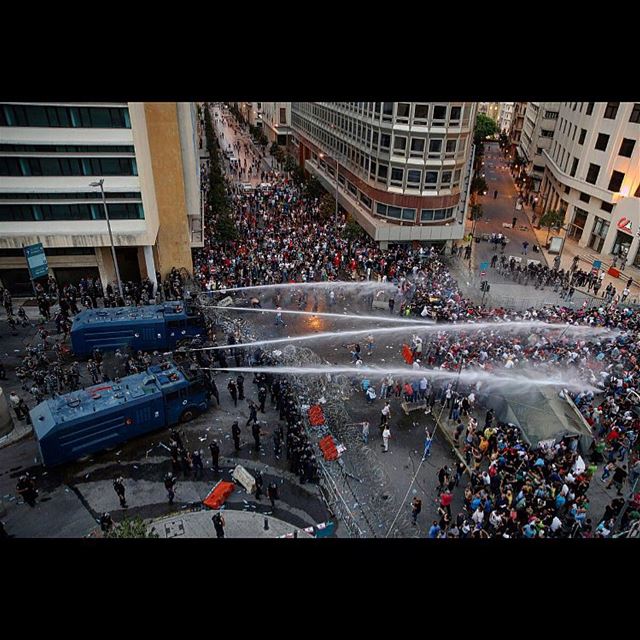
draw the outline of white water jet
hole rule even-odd
[[[312,340],[320,340],[334,338],[345,338],[351,336],[370,334],[376,335],[378,334],[407,332],[414,330],[414,333],[424,330],[424,325],[420,324],[404,327],[386,327],[343,331],[329,332],[322,332],[308,335],[260,340],[254,342],[236,343],[232,345],[222,345],[192,349],[192,351],[199,351],[223,349],[242,347],[254,347],[274,344]]]
[[[227,349],[245,347],[261,347],[266,345],[279,344],[291,342],[302,342],[310,340],[327,340],[333,338],[348,338],[354,336],[368,334],[390,334],[410,331],[415,334],[438,333],[442,331],[448,333],[461,333],[491,329],[499,329],[505,331],[528,331],[533,330],[554,331],[560,331],[564,334],[570,330],[574,333],[583,333],[596,331],[592,327],[567,325],[553,325],[542,322],[484,322],[473,324],[451,324],[447,325],[439,324],[413,324],[407,327],[381,327],[365,329],[355,329],[347,331],[329,331],[302,336],[297,336],[282,338],[272,338],[250,342],[244,342],[191,349],[191,351],[214,351],[218,349]]]
[[[304,315],[314,317],[321,317],[347,319],[381,321],[395,323],[412,324],[435,325],[434,320],[422,320],[418,318],[411,320],[406,318],[402,318],[390,316],[381,316],[326,312],[315,312],[309,311],[261,308],[224,306],[214,305],[207,305],[206,309],[217,309],[239,311],[274,313]]]
[[[359,291],[372,289],[375,290],[399,291],[399,286],[390,282],[365,281],[356,282],[340,281],[305,282],[295,283],[279,283],[255,285],[230,288],[223,288],[201,292],[207,294],[226,294],[238,291],[264,289],[317,288],[330,290],[335,289],[353,288]]]
[[[527,371],[526,375],[497,373],[484,371],[479,369],[464,369],[460,371],[422,368],[416,368],[405,366],[376,367],[327,365],[323,367],[269,366],[247,367],[209,367],[210,370],[244,373],[266,373],[292,375],[314,375],[339,374],[363,376],[374,378],[384,377],[389,374],[414,379],[424,376],[428,378],[445,379],[457,379],[470,384],[479,383],[485,383],[489,385],[506,386],[539,387],[552,386],[582,390],[601,391],[586,382],[570,376],[562,377],[549,375],[545,372]]]
[[[539,321],[507,321],[485,322],[468,322],[457,324],[438,324],[432,321],[384,316],[376,316],[355,314],[323,312],[314,312],[293,310],[239,307],[211,305],[206,307],[230,311],[240,311],[302,315],[317,317],[326,317],[356,320],[368,320],[409,324],[423,332],[456,332],[488,330],[529,330],[560,331],[564,334],[575,334],[598,335],[605,333],[611,336],[616,335],[616,331],[605,327],[595,327],[588,325],[556,324]]]

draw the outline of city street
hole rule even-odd
[[[509,239],[504,252],[508,261],[513,257],[524,261],[533,260],[552,266],[553,258],[549,262],[544,253],[534,251],[534,245],[540,246],[540,241],[524,208],[516,209],[518,193],[506,159],[497,142],[485,143],[484,159],[481,171],[487,183],[487,194],[477,196],[477,203],[482,205],[483,215],[475,224],[475,237],[482,240],[473,243],[471,263],[461,258],[455,260],[453,268],[465,293],[478,300],[482,299],[487,305],[520,308],[550,304],[579,307],[587,296],[577,291],[571,301],[562,300],[552,287],[537,290],[532,284],[525,286],[499,274],[496,269],[487,268],[482,276],[480,272],[481,263],[489,263],[496,253],[500,256],[502,252],[482,236],[501,233]],[[491,290],[483,299],[479,283],[483,280],[489,281]],[[473,221],[466,220],[466,233],[471,234],[473,227]],[[528,242],[527,255],[524,255],[523,242]],[[514,217],[517,224],[513,228]]]
[[[469,537],[563,537],[587,510],[595,530],[618,493],[605,472],[603,458],[622,452],[611,469],[620,474],[626,450],[606,433],[616,419],[637,428],[630,394],[637,365],[633,356],[635,320],[615,309],[582,310],[593,297],[577,291],[570,302],[548,287],[520,284],[487,265],[501,250],[487,238],[500,232],[508,238],[504,256],[552,266],[546,253],[533,250],[542,236],[532,226],[528,209],[518,205],[518,193],[505,156],[496,143],[486,143],[481,173],[487,183],[487,194],[476,197],[484,215],[475,223],[465,220],[466,234],[474,233],[469,260],[408,243],[383,250],[322,212],[316,199],[288,174],[277,173],[275,160],[252,140],[247,128],[223,105],[207,105],[223,157],[220,163],[231,191],[224,200],[222,179],[213,171],[204,184],[204,246],[193,250],[193,270],[171,282],[166,298],[196,303],[207,319],[187,317],[210,342],[195,345],[185,361],[214,380],[220,400],[212,396],[208,410],[178,427],[186,451],[202,455],[203,473],[189,468],[186,456],[177,480],[175,503],[170,504],[163,479],[172,466],[169,428],[136,437],[121,445],[57,467],[44,468],[33,432],[14,403],[11,413],[15,429],[0,435],[0,519],[13,537],[100,537],[100,516],[109,511],[115,523],[139,516],[162,537],[215,537],[211,514],[201,503],[219,481],[232,482],[236,465],[278,487],[276,504],[248,493],[238,484],[222,508],[229,516],[226,537],[280,537],[329,520],[336,524],[334,537],[389,538]],[[38,307],[28,307],[29,326],[11,329],[3,311],[0,320],[0,353],[7,377],[1,384],[6,397],[14,390],[32,409],[40,392],[17,379],[25,360],[29,381],[44,373],[61,378],[76,356],[55,350],[62,338],[53,320],[45,324],[53,344],[43,347]],[[213,350],[257,342],[271,364],[292,369],[269,373],[287,381],[302,422],[287,409],[287,446],[278,446],[282,414],[264,389],[264,411],[258,413],[259,439],[250,425],[250,403],[260,404],[257,373],[244,371],[244,398],[231,398],[239,368],[254,366],[257,347],[246,347],[244,362],[225,351],[227,363]],[[463,473],[455,487],[449,513],[442,510],[439,478],[445,466]],[[527,438],[527,416],[544,414],[556,422],[546,439]],[[383,443],[382,371],[392,377],[388,442]],[[18,496],[16,482],[27,472],[40,492],[34,507]],[[434,412],[410,399],[422,377],[430,379]],[[535,307],[552,328],[527,323],[507,329],[507,323],[523,320],[521,311]],[[600,467],[579,468],[577,463],[597,457],[585,444],[607,439]],[[337,460],[322,456],[321,437],[331,434],[340,454]],[[323,408],[327,424],[314,427],[306,412],[314,404]],[[120,377],[112,354],[105,357],[104,382]],[[93,363],[80,360],[80,387],[90,386]],[[222,211],[238,231],[216,237]],[[67,289],[51,309],[52,318],[71,299],[77,295]],[[112,483],[123,476],[127,506],[122,508]],[[220,469],[215,472],[208,447],[215,441],[220,447]],[[166,387],[159,402],[189,403]],[[552,304],[581,310],[564,315],[541,309]],[[242,182],[256,186],[264,180],[273,184],[266,191],[237,188]],[[497,396],[505,401],[495,418],[486,411]],[[411,504],[419,498],[423,509],[413,523]],[[233,446],[232,424],[240,426],[240,447]],[[261,163],[250,174],[238,175],[238,166],[250,169],[257,158]],[[602,409],[613,417],[600,434]],[[203,393],[210,380],[190,380]],[[551,408],[561,396],[563,409],[554,415]],[[77,306],[97,304],[80,295]],[[480,282],[488,281],[492,289],[483,295]],[[360,367],[353,371],[334,371],[330,367]],[[429,456],[424,455],[426,437],[431,434]],[[439,521],[442,530],[432,534],[431,525]],[[179,406],[177,415],[185,416],[190,408]],[[507,404],[520,392],[524,401]],[[376,391],[373,398],[364,393],[369,385]],[[44,391],[55,395],[50,379]],[[140,305],[140,295],[125,302]],[[35,351],[44,349],[44,363]]]

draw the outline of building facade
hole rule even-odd
[[[276,142],[280,145],[285,147],[289,145],[291,133],[291,102],[263,102],[261,111],[263,126],[263,130],[267,136],[270,142]]]
[[[518,152],[523,161],[520,171],[520,177],[526,178],[525,194],[538,193],[544,176],[545,166],[544,152],[550,148],[558,119],[559,103],[527,102],[526,106]]]
[[[320,180],[330,193],[335,193],[337,178],[339,203],[383,248],[390,243],[405,243],[415,241],[448,246],[464,235],[464,220],[468,201],[473,153],[473,132],[477,103],[468,102],[444,103],[380,102],[292,102],[291,121],[299,164]]]
[[[497,122],[498,122],[499,131],[503,132],[508,134],[511,128],[512,121],[514,112],[514,102],[500,102],[500,108]]]
[[[517,147],[520,143],[522,132],[527,104],[527,102],[514,102],[513,113],[511,124],[509,131],[509,140],[511,145]]]
[[[231,104],[236,106],[244,122],[251,126],[263,127],[262,108],[263,103],[259,102],[231,102]]]
[[[164,276],[173,266],[192,271],[191,230],[200,226],[202,219],[199,148],[196,106],[191,103],[0,103],[0,280],[16,293],[29,293],[31,288],[22,246],[43,243],[51,272],[61,283],[77,283],[83,276],[100,277],[104,285],[116,279],[100,188],[89,186],[102,177],[119,268],[123,280],[136,280],[146,276],[155,281],[156,270]]]
[[[560,105],[556,131],[551,147],[544,152],[546,163],[542,193],[543,210],[564,210],[568,237],[604,256],[624,256],[629,263],[640,266],[640,121],[640,103],[598,102],[565,102]]]

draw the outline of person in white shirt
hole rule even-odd
[[[369,403],[369,404],[373,402],[373,400],[375,400],[377,396],[375,390],[373,386],[369,386],[366,393],[367,399]]]
[[[369,422],[365,421],[363,422],[362,423],[362,435],[363,441],[366,445],[368,443],[369,429]]]
[[[559,519],[557,515],[554,517],[550,526],[552,532],[555,533],[561,528],[562,524],[561,520]]]
[[[380,424],[381,428],[382,426],[387,424],[390,418],[390,411],[391,413],[390,404],[387,400],[383,409],[382,407],[381,414],[381,420]]]
[[[473,514],[472,519],[476,524],[482,524],[484,517],[484,511],[481,505],[480,505]]]
[[[387,424],[385,427],[382,434],[383,442],[383,448],[384,452],[388,452],[388,446],[389,438],[391,437],[391,433]]]

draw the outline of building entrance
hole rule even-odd
[[[116,254],[121,278],[123,282],[130,282],[128,281],[138,282],[141,280],[141,276],[138,258],[138,247],[116,247]]]
[[[626,258],[632,243],[633,238],[627,234],[619,230],[618,230],[616,235],[616,239],[612,251],[613,255],[622,257]]]

